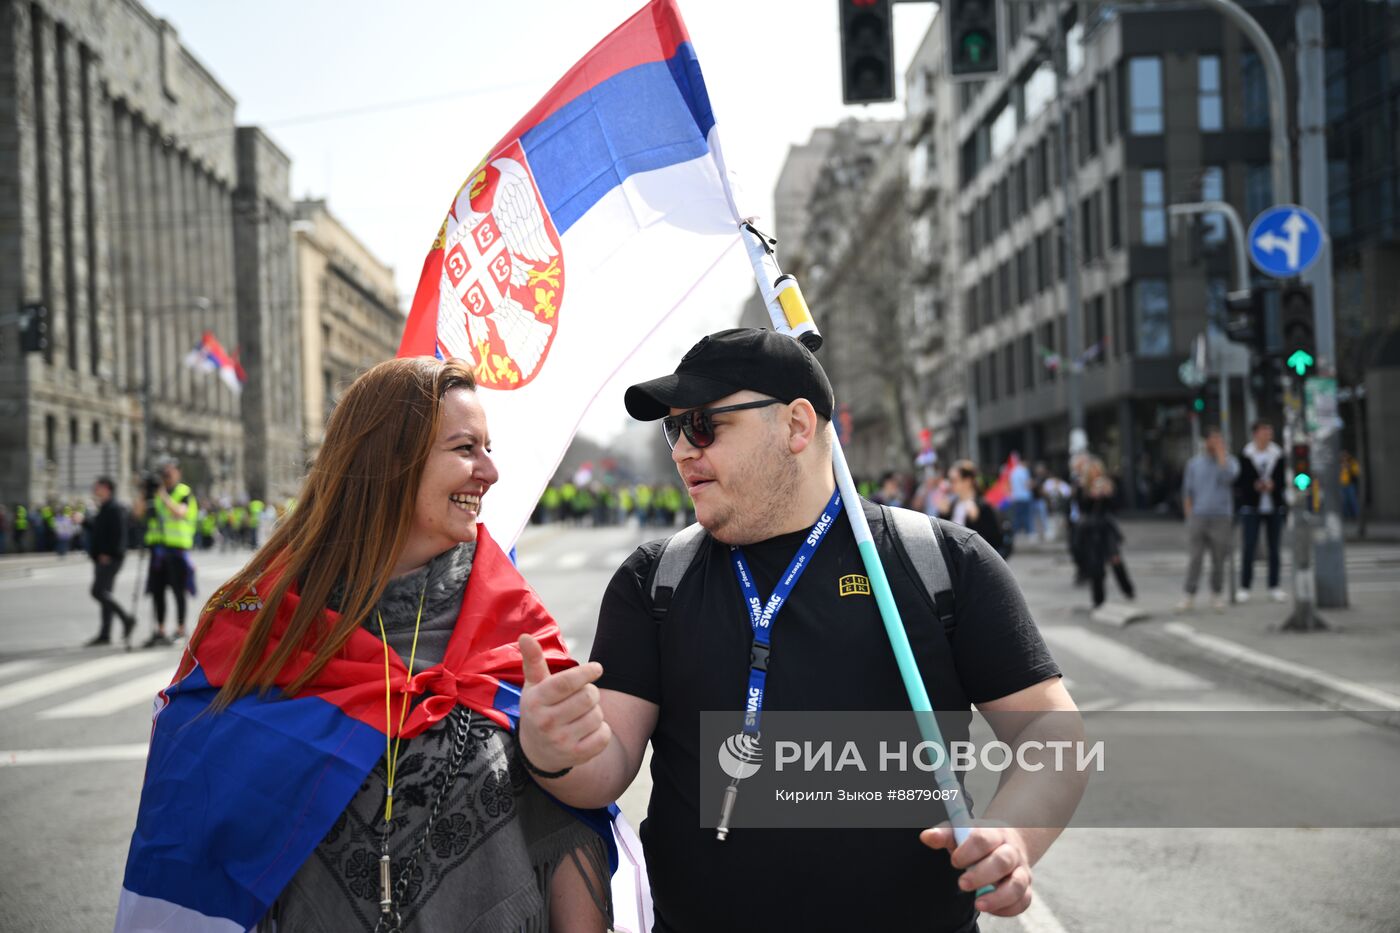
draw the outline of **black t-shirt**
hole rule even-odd
[[[652,792],[647,817],[640,829],[653,889],[658,931],[882,929],[951,933],[974,928],[973,894],[959,891],[947,853],[924,847],[915,830],[734,830],[723,844],[700,825],[698,736],[700,711],[741,709],[746,690],[752,630],[726,546],[707,538],[675,592],[668,615],[658,624],[651,615],[647,581],[663,542],[643,544],[617,570],[604,596],[592,657],[605,667],[597,686],[638,696],[661,707],[652,742]],[[970,529],[939,522],[955,592],[956,629],[946,635],[919,581],[903,568],[903,557],[876,506],[864,505],[935,710],[958,710],[1008,695],[1059,674],[1007,565]],[[840,577],[866,573],[844,511],[774,621],[764,710],[895,710],[910,708],[873,596],[839,596]],[[808,532],[800,531],[742,548],[763,599],[767,598]]]

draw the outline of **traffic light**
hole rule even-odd
[[[839,0],[843,101],[848,104],[893,101],[895,97],[894,74],[894,57],[891,0]]]
[[[1281,362],[1276,355],[1265,355],[1254,359],[1251,369],[1250,386],[1261,411],[1280,411],[1283,407],[1283,385],[1282,381],[1283,371]]]
[[[1296,377],[1303,378],[1311,374],[1316,366],[1313,299],[1311,287],[1303,284],[1292,283],[1284,287],[1281,296],[1281,308],[1280,327],[1282,339],[1282,358],[1287,369]]]
[[[46,352],[49,346],[49,334],[50,320],[48,306],[41,304],[30,304],[22,306],[20,312],[21,345],[23,352]]]
[[[1295,487],[1301,492],[1307,493],[1313,482],[1312,471],[1310,460],[1310,445],[1306,443],[1294,443],[1292,447],[1292,466],[1294,475],[1293,482]]]
[[[1226,317],[1224,331],[1229,340],[1247,345],[1257,352],[1263,352],[1265,348],[1265,320],[1264,291],[1257,288],[1241,297],[1226,297]]]
[[[954,78],[984,78],[997,74],[1001,68],[1000,0],[944,0],[942,7],[947,24],[950,73]]]

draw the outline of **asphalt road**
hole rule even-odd
[[[63,566],[27,567],[0,561],[0,840],[0,929],[78,932],[110,929],[139,791],[152,695],[173,670],[178,652],[79,648],[96,630],[96,609],[87,595],[90,565],[74,556]],[[1036,907],[1021,919],[983,919],[985,931],[1124,933],[1135,931],[1392,931],[1400,929],[1400,890],[1395,869],[1400,830],[1070,829],[1035,870]],[[1164,657],[1140,634],[1096,627],[1078,610],[1086,595],[1068,586],[1059,556],[1026,552],[1011,562],[1078,702],[1088,709],[1280,710],[1313,708],[1307,702],[1182,656]],[[521,568],[555,614],[571,649],[582,657],[589,652],[602,590],[617,564],[648,534],[634,528],[585,529],[558,527],[530,528],[521,544]],[[1400,732],[1351,720],[1339,730],[1330,775],[1339,787],[1374,785],[1378,774],[1400,774]],[[208,554],[199,561],[203,593],[236,570],[242,555]],[[645,813],[646,769],[622,802],[634,824]],[[118,593],[129,601],[134,575],[128,568],[118,580]],[[1138,567],[1151,574],[1154,555],[1137,554]]]

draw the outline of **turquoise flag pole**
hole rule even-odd
[[[937,786],[947,793],[946,810],[956,841],[961,845],[970,835],[972,817],[963,798],[961,789],[949,766],[946,746],[874,541],[834,425],[828,425],[832,443],[834,473],[853,531],[909,701],[924,740],[943,748],[942,764],[933,772]],[[823,341],[794,277],[781,272],[774,251],[775,241],[761,233],[749,222],[740,225],[746,249],[775,330],[799,340],[814,353]],[[993,891],[990,885],[978,891],[979,896]]]

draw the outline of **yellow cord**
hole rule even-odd
[[[392,717],[390,663],[389,648],[385,626],[380,612],[376,611],[384,652],[386,696],[386,792],[385,823],[389,823],[392,817],[393,791],[397,773],[397,762],[408,703],[408,694],[404,693],[396,732],[391,742],[389,723]],[[421,592],[406,679],[411,679],[416,656],[416,648],[420,629],[427,582],[425,573],[424,587]]]

